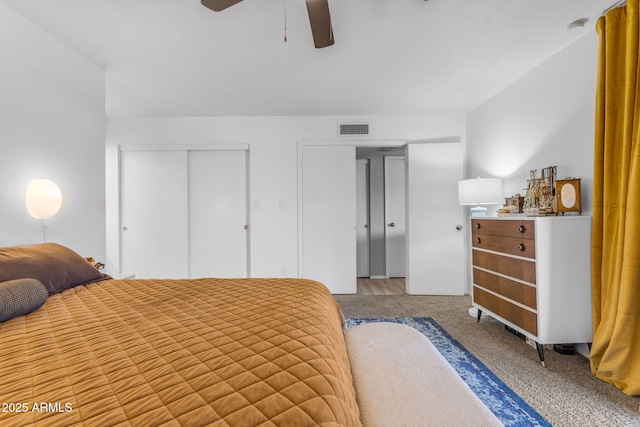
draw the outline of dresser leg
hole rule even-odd
[[[541,363],[543,367],[546,367],[544,359],[544,352],[543,347],[540,343],[536,342],[536,346],[539,356]]]
[[[482,312],[482,310],[478,309],[477,310],[477,323],[479,323],[481,318]]]

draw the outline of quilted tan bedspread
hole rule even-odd
[[[113,280],[73,288],[51,296],[41,309],[0,324],[0,426],[30,425],[163,426],[356,426],[360,423],[342,329],[339,307],[325,287],[315,282],[298,279],[200,279],[196,280]]]

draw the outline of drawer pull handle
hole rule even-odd
[[[479,244],[481,243],[481,238],[479,237],[476,238],[476,243]]]
[[[525,252],[526,248],[525,244],[522,243],[518,245],[518,247],[521,252]]]
[[[524,225],[520,225],[518,228],[519,232],[521,233],[525,233],[526,231],[526,227]]]
[[[475,222],[475,227],[476,229],[480,229],[481,228],[481,224],[477,222],[476,224]]]

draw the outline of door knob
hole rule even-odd
[[[463,229],[463,226],[459,224],[459,225],[456,226],[456,230],[460,231],[461,230]]]
[[[390,227],[395,227],[395,223],[393,222],[392,222],[387,225]]]

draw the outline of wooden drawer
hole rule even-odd
[[[484,288],[502,295],[506,298],[516,301],[533,309],[537,308],[536,288],[532,286],[520,283],[501,276],[498,276],[488,272],[474,268],[473,271],[473,283]]]
[[[496,254],[473,250],[473,265],[479,267],[489,270],[534,284],[536,283],[536,266],[535,262],[522,259],[517,259]]]
[[[518,238],[533,239],[535,238],[535,222],[532,220],[499,220],[477,219],[472,219],[472,234],[475,238],[475,234],[489,234],[499,236]]]
[[[517,326],[532,334],[537,336],[537,314],[514,304],[475,286],[473,288],[473,298],[474,302],[489,311],[511,322]]]
[[[485,234],[476,234],[472,239],[472,245],[473,247],[485,249],[508,254],[530,258],[535,258],[535,240],[525,239],[513,237],[508,237]]]

